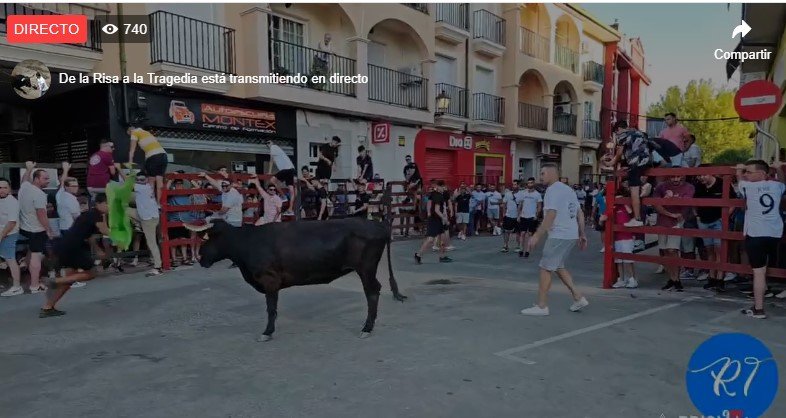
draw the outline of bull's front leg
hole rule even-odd
[[[275,330],[275,322],[277,315],[277,311],[278,291],[266,293],[267,317],[267,325],[264,333],[257,339],[261,342],[265,342],[270,341]]]

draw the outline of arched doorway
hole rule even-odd
[[[567,81],[563,80],[556,85],[554,91],[554,102],[553,109],[554,119],[553,128],[554,132],[569,135],[576,135],[576,129],[578,117],[576,113],[577,97],[575,88]]]

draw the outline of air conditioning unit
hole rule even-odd
[[[570,104],[566,104],[562,105],[558,105],[554,107],[554,114],[557,115],[566,114],[570,114],[571,112],[571,108]]]
[[[416,64],[417,65],[413,65],[404,67],[398,69],[399,72],[412,76],[422,77],[422,71],[421,66]]]
[[[549,154],[550,152],[550,146],[548,142],[544,141],[540,141],[541,148],[540,153],[543,154]]]
[[[584,165],[585,164],[592,164],[592,155],[589,153],[584,152],[582,157]]]

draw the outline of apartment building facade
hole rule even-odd
[[[117,140],[119,158],[124,155],[124,126],[130,122],[151,127],[169,151],[172,164],[207,168],[237,160],[259,172],[267,169],[266,147],[261,139],[270,137],[281,144],[299,166],[315,164],[317,147],[337,135],[342,141],[334,177],[349,178],[355,174],[354,161],[360,144],[371,150],[375,172],[383,178],[400,178],[405,155],[413,155],[427,178],[442,178],[451,182],[503,182],[535,175],[544,161],[560,162],[565,177],[577,182],[597,172],[596,153],[601,140],[602,94],[614,69],[607,60],[609,47],[620,42],[620,34],[577,7],[559,4],[294,4],[34,4],[5,6],[6,14],[66,13],[149,15],[150,43],[102,43],[96,29],[86,45],[18,45],[0,44],[0,63],[6,68],[24,58],[36,58],[50,66],[52,72],[175,75],[241,74],[366,75],[369,83],[231,84],[72,86],[53,84],[49,96],[31,104],[6,93],[0,97],[0,109],[22,106],[27,113],[9,116],[14,126],[3,135],[17,137],[24,134],[38,138],[36,150],[8,152],[11,159],[58,149],[55,160],[85,158],[103,136]]]

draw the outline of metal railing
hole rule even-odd
[[[60,14],[51,11],[34,8],[20,4],[12,3],[4,3],[0,9],[0,33],[7,33],[7,17],[10,15],[56,15]],[[100,21],[88,19],[87,40],[85,43],[69,43],[68,45],[84,48],[99,52],[102,52],[102,42],[100,25]]]
[[[600,126],[600,122],[596,120],[588,119],[583,120],[583,138],[588,139],[600,139],[601,137]]]
[[[548,37],[542,36],[528,29],[521,27],[520,32],[521,51],[528,55],[539,59],[548,62],[549,60],[550,41]]]
[[[331,74],[337,73],[341,75],[356,75],[356,60],[346,57],[317,49],[291,43],[276,39],[270,39],[270,67],[273,72],[282,75],[294,75],[299,74],[307,76],[308,82],[304,84],[291,84],[312,89],[349,96],[355,96],[355,83],[330,83]],[[314,83],[313,76],[321,76],[325,77],[324,83],[320,81]]]
[[[490,12],[484,9],[474,11],[473,16],[473,38],[476,39],[480,38],[505,46],[505,19]]]
[[[574,73],[578,71],[579,54],[575,51],[566,46],[556,45],[555,52],[555,63],[560,66]]]
[[[577,121],[577,116],[574,114],[560,114],[554,115],[553,126],[553,132],[558,133],[569,135],[576,135]]]
[[[583,81],[592,81],[603,85],[605,81],[605,74],[603,65],[593,61],[588,61],[583,64]]]
[[[401,72],[368,63],[368,88],[369,100],[399,106],[401,106],[423,110],[428,110],[428,79],[422,77]]]
[[[465,118],[468,116],[468,90],[462,87],[457,86],[445,83],[437,83],[435,86],[435,97],[436,97],[443,93],[449,97],[450,101],[448,107],[443,113],[447,115]],[[440,109],[436,109],[437,112],[440,112]]]
[[[420,12],[427,14],[429,14],[428,9],[428,4],[426,3],[401,3],[404,5]]]
[[[180,15],[162,11],[158,11],[149,15],[150,23],[150,41],[151,63],[168,63],[186,66],[211,71],[235,74],[235,30],[230,28]]]
[[[469,31],[469,3],[436,3],[436,15],[435,22],[444,22],[458,28]]]
[[[500,124],[504,123],[504,98],[485,93],[473,93],[473,106],[472,119],[475,120],[491,122]]]
[[[548,118],[548,108],[531,104],[518,102],[518,108],[519,113],[518,118],[518,126],[528,128],[542,130],[547,130]]]

